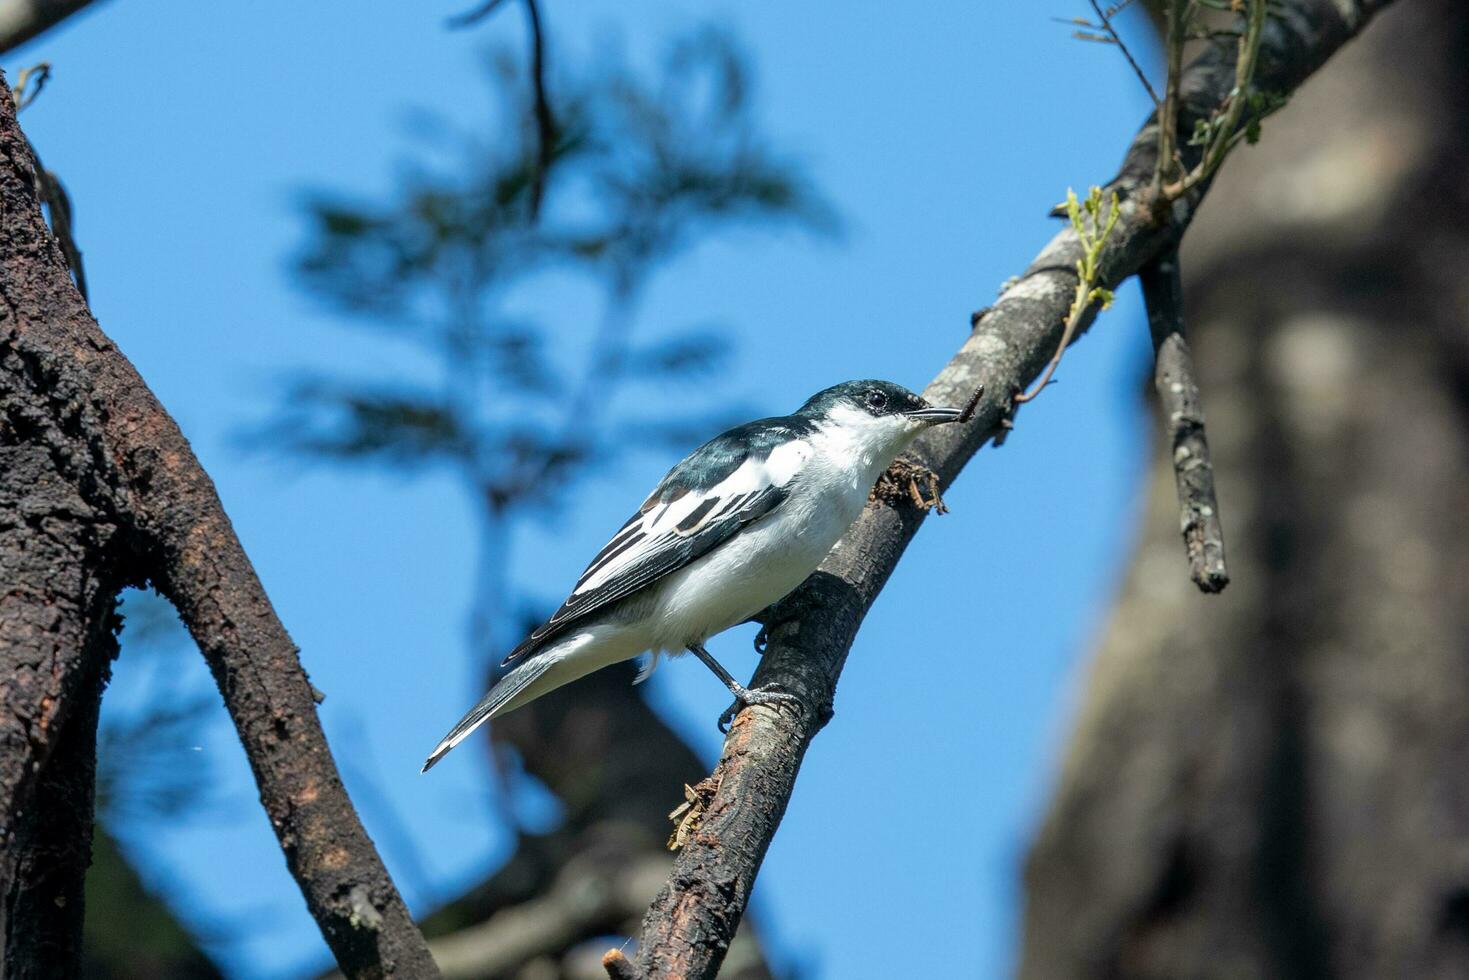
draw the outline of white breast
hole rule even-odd
[[[877,474],[871,454],[857,453],[839,433],[817,432],[805,444],[775,451],[767,464],[773,468],[790,468],[794,482],[791,494],[774,512],[749,526],[729,540],[650,589],[647,617],[650,650],[676,652],[748,619],[790,592],[812,573],[859,514]]]

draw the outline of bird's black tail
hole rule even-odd
[[[482,724],[492,718],[556,663],[556,657],[540,656],[523,662],[499,680],[472,710],[467,713],[449,732],[428,757],[421,771],[426,773],[447,753],[467,737]]]

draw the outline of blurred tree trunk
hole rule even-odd
[[[90,980],[217,980],[224,975],[165,904],[151,892],[119,848],[116,840],[99,824],[93,841],[92,860],[85,886],[88,913],[84,926],[82,974]]]
[[[1163,459],[1152,467],[1142,541],[1089,674],[1057,790],[1027,865],[1022,977],[1469,977],[1469,184],[1469,6],[1458,0],[1402,3],[1321,72],[1265,130],[1264,142],[1231,158],[1187,240],[1182,257],[1189,323],[1201,375],[1234,582],[1221,597],[1200,596],[1188,579],[1178,546],[1172,473]]]

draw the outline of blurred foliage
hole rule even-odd
[[[729,359],[730,345],[719,327],[705,323],[643,325],[640,302],[670,261],[726,231],[780,226],[830,233],[837,222],[798,168],[772,151],[756,130],[744,57],[725,35],[705,28],[676,41],[647,73],[605,57],[580,79],[562,71],[542,78],[550,100],[538,117],[536,77],[525,63],[504,56],[491,61],[491,86],[501,106],[487,137],[433,121],[420,128],[430,138],[385,194],[372,199],[321,190],[304,196],[305,240],[292,262],[292,274],[309,295],[362,331],[374,351],[387,351],[389,374],[371,375],[342,369],[289,376],[277,412],[251,439],[257,446],[321,464],[373,466],[400,473],[449,472],[474,495],[480,532],[470,636],[472,656],[498,662],[497,639],[540,622],[508,583],[510,525],[533,514],[552,514],[596,468],[635,451],[688,449],[748,413],[720,403],[716,384]],[[611,808],[629,784],[608,775],[657,769],[657,781],[674,784],[699,763],[643,702],[628,668],[584,683],[616,686],[616,698],[597,698],[603,687],[581,687],[592,708],[641,731],[600,742],[607,757],[565,756],[567,779],[523,760],[540,757],[535,725],[576,724],[567,705],[550,701],[504,730],[495,755],[507,822],[520,823],[512,800],[539,780],[560,810],[555,830],[522,832],[508,864],[445,910],[446,921],[472,922],[554,887],[562,866],[603,833],[588,826],[596,807],[569,807],[566,783],[600,786]],[[379,827],[398,828],[384,797],[369,793],[358,800]],[[393,830],[405,855],[414,851],[407,830]],[[654,803],[650,821],[661,828],[666,810]]]
[[[92,863],[86,878],[87,913],[84,926],[84,975],[99,978],[213,978],[223,975],[190,932],[138,873],[119,841],[141,831],[153,835],[180,821],[197,817],[216,803],[217,784],[207,754],[200,749],[203,731],[221,714],[217,695],[200,672],[180,671],[178,658],[197,655],[171,604],[155,593],[130,589],[123,596],[120,612],[124,625],[122,654],[126,675],[118,680],[126,695],[106,697],[98,733],[96,800],[97,820],[94,834]]]
[[[651,81],[614,62],[589,80],[553,79],[554,127],[549,153],[541,153],[527,73],[514,59],[495,61],[493,86],[505,102],[491,143],[455,133],[458,160],[449,169],[416,162],[384,200],[366,201],[318,191],[306,197],[307,240],[292,269],[307,292],[357,323],[391,331],[431,365],[432,380],[409,380],[408,369],[387,380],[310,374],[289,379],[280,410],[256,439],[276,449],[319,460],[375,463],[403,472],[448,465],[469,481],[495,521],[520,508],[553,506],[573,480],[617,449],[679,445],[711,435],[729,416],[690,408],[699,390],[688,382],[714,377],[727,361],[728,345],[718,331],[702,326],[644,342],[633,338],[638,301],[659,264],[726,227],[778,221],[816,229],[834,228],[832,216],[796,169],[766,148],[752,123],[744,59],[724,34],[704,29],[673,43]],[[543,324],[512,311],[514,298],[567,274],[593,289],[601,314],[588,342],[584,324]],[[641,385],[628,414],[615,411],[614,391]],[[545,201],[536,209],[533,189],[544,183]]]
[[[89,911],[84,924],[84,975],[92,980],[154,980],[161,977],[176,980],[212,980],[223,975],[166,906],[142,881],[105,827],[99,824],[94,835],[92,864],[87,876],[85,900]]]
[[[211,801],[212,774],[207,754],[200,749],[201,733],[219,708],[217,691],[197,685],[197,676],[178,670],[177,657],[195,655],[194,647],[171,605],[156,593],[133,590],[126,592],[120,610],[125,624],[123,653],[132,676],[130,685],[145,692],[142,697],[108,698],[98,733],[97,811],[100,822],[115,827],[131,822],[157,824],[186,817]]]

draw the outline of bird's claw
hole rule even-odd
[[[826,599],[820,592],[807,588],[801,588],[791,593],[767,607],[749,621],[759,622],[761,626],[753,642],[757,653],[764,655],[769,647],[772,632],[779,626],[802,618],[813,610],[825,605]]]
[[[747,706],[756,705],[769,705],[790,704],[803,714],[809,710],[803,700],[797,695],[781,691],[768,688],[742,689],[736,692],[736,699],[718,718],[718,729],[723,734],[727,734],[734,718]]]

